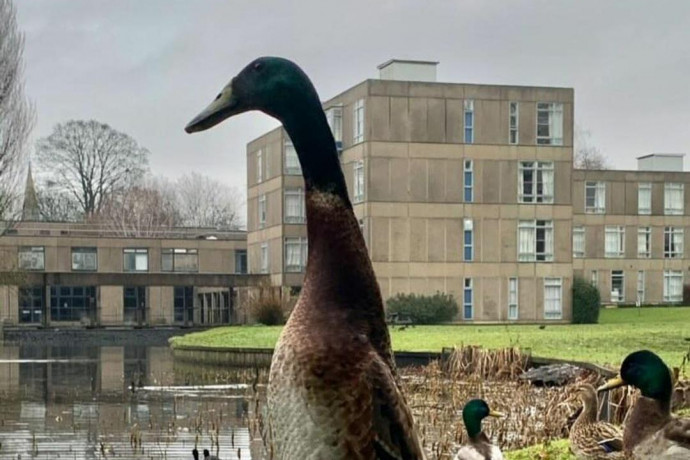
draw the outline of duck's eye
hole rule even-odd
[[[258,61],[253,64],[253,68],[256,72],[257,71],[261,70],[263,66],[262,62]]]
[[[217,100],[221,98],[222,94],[223,93],[218,93],[218,95],[216,96],[214,100]]]

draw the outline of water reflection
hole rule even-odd
[[[192,459],[191,450],[196,444],[201,452],[205,447],[223,459],[260,459],[260,441],[252,438],[248,429],[248,418],[253,406],[253,390],[261,377],[250,371],[227,372],[187,365],[175,366],[169,347],[120,346],[108,347],[34,345],[10,346],[4,345],[0,350],[0,459],[100,459],[105,458]]]

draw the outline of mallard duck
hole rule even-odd
[[[630,384],[641,391],[641,395],[628,415],[626,420],[623,439],[624,450],[635,458],[644,459],[690,459],[690,419],[673,417],[670,412],[673,383],[671,371],[655,353],[647,350],[641,350],[628,355],[622,363],[619,375],[602,386],[597,390],[604,391]]]
[[[569,438],[571,451],[578,459],[595,460],[603,460],[624,458],[623,449],[622,432],[620,428],[612,424],[597,420],[598,400],[595,388],[589,384],[582,384],[576,389],[572,399],[578,398],[582,405],[582,410],[570,429]]]
[[[475,399],[466,403],[462,413],[465,426],[469,436],[469,443],[462,446],[455,456],[455,460],[501,460],[504,458],[499,447],[491,443],[487,435],[481,430],[481,421],[488,416],[495,417],[502,417],[503,414],[491,410],[486,402],[481,399]]]
[[[380,292],[359,226],[352,209],[333,136],[315,88],[305,73],[291,61],[275,57],[262,57],[253,61],[226,85],[211,104],[186,126],[187,133],[205,130],[234,115],[253,110],[262,111],[282,122],[296,150],[305,182],[308,244],[308,259],[303,287],[299,298],[276,346],[272,361],[267,392],[267,431],[265,437],[270,457],[277,459],[423,459],[424,454],[413,425],[413,418],[399,387]]]
[[[192,450],[193,460],[199,460],[199,453],[197,449],[195,448]]]

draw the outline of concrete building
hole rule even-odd
[[[0,319],[5,325],[50,326],[141,326],[226,324],[246,321],[237,307],[238,288],[259,285],[264,277],[247,275],[246,236],[242,231],[224,232],[213,229],[172,229],[144,238],[121,237],[106,228],[82,224],[64,224],[23,221],[9,229],[0,239],[0,298]]]
[[[384,298],[403,292],[432,293],[439,291],[453,294],[460,303],[459,321],[567,321],[571,317],[570,292],[573,275],[571,228],[573,220],[573,89],[555,88],[435,83],[435,62],[392,61],[380,67],[382,79],[369,79],[324,102],[324,109],[339,147],[344,174]],[[250,273],[267,273],[274,284],[299,288],[302,281],[307,249],[304,204],[304,186],[294,148],[283,129],[279,127],[248,144],[248,249]]]

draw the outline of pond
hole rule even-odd
[[[251,436],[248,426],[252,409],[254,371],[238,371],[226,373],[187,366],[176,366],[169,348],[164,343],[158,346],[144,345],[99,346],[64,343],[58,344],[37,343],[28,345],[6,344],[0,347],[0,459],[99,459],[103,458],[192,459],[192,448],[206,449],[223,459],[260,459],[261,443],[257,436]]]

